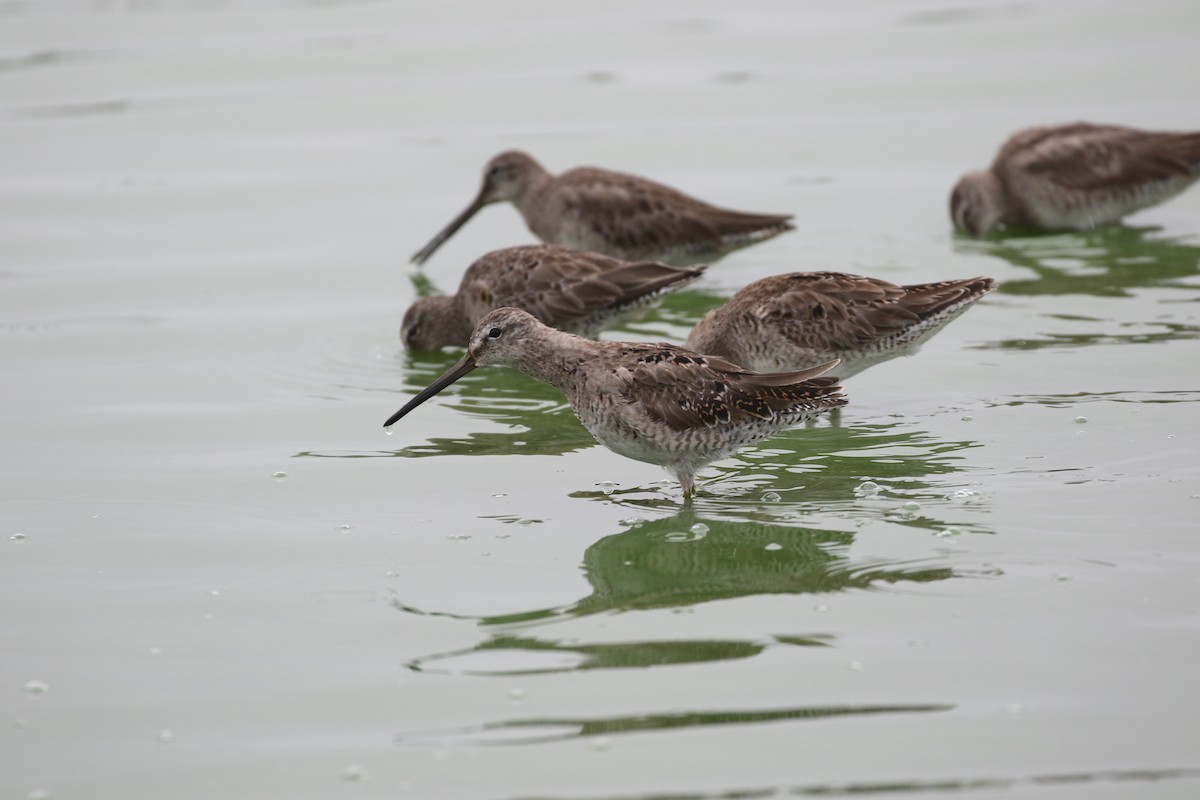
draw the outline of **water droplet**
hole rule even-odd
[[[288,477],[286,472],[282,471],[276,471],[272,476],[275,480],[280,482],[284,480]]]
[[[783,546],[778,543],[772,542],[764,546],[764,550],[773,552],[782,550]]]
[[[610,495],[617,489],[617,484],[610,481],[604,481],[599,484],[599,487],[604,495]]]
[[[1072,420],[1076,424],[1086,424],[1088,421],[1088,417],[1080,415],[1082,416],[1077,416]]]
[[[392,435],[393,431],[391,426],[385,426],[383,430],[384,430],[385,435],[389,435],[388,436]]]
[[[10,540],[14,542],[19,543],[23,542],[27,540],[27,535],[23,533],[16,533],[10,536]]]
[[[881,489],[880,485],[873,481],[868,480],[861,483],[854,489],[854,493],[860,497],[868,497],[877,495]]]
[[[595,751],[605,751],[611,748],[611,740],[607,737],[597,737],[589,741],[590,748]]]
[[[526,695],[526,690],[519,688],[511,688],[508,693],[508,697],[512,700],[516,701],[523,700]]]
[[[175,735],[172,729],[165,728],[158,731],[157,736],[158,741],[162,743],[170,743],[174,741]]]
[[[698,522],[690,526],[689,530],[693,533],[702,536],[709,531],[709,526],[702,522]]]
[[[763,494],[761,498],[763,502],[769,502],[771,503],[780,502],[782,498],[779,493],[772,491],[768,491]]]
[[[50,687],[46,682],[39,680],[30,680],[25,683],[23,688],[28,693],[34,695],[39,695],[48,692]]]
[[[369,771],[361,765],[357,764],[352,764],[346,766],[342,771],[342,777],[345,781],[352,782],[361,782],[367,780],[370,776]]]

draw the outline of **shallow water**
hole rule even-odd
[[[0,3],[0,353],[4,367],[0,585],[0,792],[6,797],[195,797],[698,798],[802,796],[1190,798],[1200,793],[1195,669],[1200,651],[1197,412],[1200,401],[1200,189],[1099,232],[974,241],[953,237],[944,207],[961,171],[985,165],[1006,133],[1032,123],[1093,119],[1166,129],[1196,128],[1199,5],[1175,2],[916,3],[414,4],[394,2],[5,0]],[[464,266],[487,249],[530,241],[512,208],[487,208],[415,274],[405,260],[472,197],[483,161],[508,147],[527,148],[554,170],[586,162],[648,175],[733,207],[797,213],[799,231],[724,259],[701,282],[610,337],[679,341],[706,310],[755,277],[798,269],[852,270],[906,283],[986,273],[1001,285],[918,354],[853,377],[841,421],[789,432],[701,472],[702,496],[687,510],[662,471],[596,447],[557,392],[509,370],[480,369],[384,435],[379,424],[455,358],[403,354],[395,330],[415,292],[453,289]]]

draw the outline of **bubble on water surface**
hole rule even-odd
[[[860,671],[864,668],[862,662],[858,661],[852,661],[848,663],[848,668],[852,671]]]
[[[10,536],[10,540],[14,542],[19,543],[23,542],[27,540],[27,535],[23,533],[16,533]]]
[[[772,542],[764,546],[764,550],[773,552],[782,550],[783,546],[778,543]]]
[[[342,779],[348,782],[361,782],[366,780],[370,777],[370,773],[364,766],[357,764],[351,764],[342,769]]]
[[[508,496],[506,493],[495,493],[491,495],[494,498],[504,498]]]
[[[157,740],[162,743],[169,743],[173,742],[175,738],[175,734],[173,730],[165,728],[158,731],[156,735]]]
[[[825,613],[830,610],[830,606],[827,604],[819,604],[814,607],[814,611],[818,613]]]
[[[272,476],[276,481],[281,482],[285,480],[288,477],[286,472],[282,471],[276,471]]]
[[[869,497],[877,495],[881,489],[880,485],[873,481],[868,480],[859,484],[854,490],[855,495],[859,497]]]
[[[963,531],[956,527],[948,527],[939,531],[935,531],[933,535],[939,538],[945,538],[956,537],[962,535]]]
[[[47,682],[35,679],[27,681],[24,685],[24,691],[32,695],[39,695],[48,692],[50,688]]]
[[[610,495],[616,490],[617,484],[610,481],[604,481],[599,484],[599,487],[603,494]]]
[[[701,536],[705,534],[709,531],[709,526],[702,522],[698,522],[690,526],[689,530],[693,533]]]
[[[523,700],[526,696],[526,692],[523,688],[515,687],[508,691],[508,698],[515,701]]]
[[[772,491],[768,491],[763,494],[761,498],[762,501],[772,503],[780,502],[782,498],[779,493]]]
[[[338,526],[335,530],[343,533],[352,530],[352,525],[346,523]]]
[[[1073,418],[1073,423],[1078,424],[1086,424],[1088,421],[1088,417],[1080,415]]]
[[[969,422],[974,420],[974,417],[970,415],[965,415],[960,419],[965,422]]]

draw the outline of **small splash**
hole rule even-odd
[[[272,476],[277,482],[281,482],[285,480],[288,476],[286,472],[282,471],[276,471]]]
[[[772,491],[768,491],[763,494],[761,498],[762,502],[775,503],[781,502],[782,498],[779,493]]]
[[[25,692],[32,695],[39,695],[44,694],[49,691],[50,687],[46,682],[34,679],[26,682],[23,687]]]
[[[357,764],[351,764],[342,769],[342,779],[348,782],[361,782],[365,781],[370,777],[370,773],[364,766]]]
[[[27,535],[23,533],[15,533],[9,537],[11,541],[18,543],[22,543],[28,539]]]

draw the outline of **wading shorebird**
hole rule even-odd
[[[981,237],[1000,225],[1048,230],[1065,229],[1083,230],[1114,222],[1135,211],[1167,200],[1200,179],[1200,132],[1152,132],[1117,126],[1080,123],[1032,128],[1015,133],[1003,144],[989,170],[966,173],[955,186],[950,199],[950,214],[956,229]]]
[[[697,352],[721,357],[753,370],[770,371],[806,369],[835,359],[841,360],[837,373],[843,379],[890,358],[914,353],[923,343],[996,286],[994,280],[984,277],[902,286],[882,280],[834,272],[800,272],[768,277],[747,285],[724,305],[712,310],[694,327],[685,346]]]
[[[767,374],[751,372],[719,358],[701,355],[667,344],[592,341],[545,326],[528,313],[511,307],[487,313],[473,331],[466,355],[387,420],[385,429],[476,367],[498,364],[511,366],[562,391],[581,422],[597,441],[620,455],[665,467],[680,483],[686,500],[694,493],[694,473],[712,461],[728,456],[742,447],[847,403],[836,378],[820,375],[836,365],[836,361],[805,370]]]
[[[478,320],[497,307],[522,308],[546,325],[594,340],[606,326],[637,317],[666,292],[677,289],[699,278],[705,267],[679,268],[655,262],[629,263],[595,253],[554,245],[530,245],[492,251],[474,262],[466,271],[456,294],[426,297],[413,302],[404,316],[400,333],[405,346],[411,350],[436,350],[446,346],[465,347]]]
[[[712,261],[730,252],[765,240],[792,229],[791,215],[749,213],[719,208],[648,179],[592,167],[580,167],[555,176],[525,152],[507,151],[492,158],[485,167],[480,192],[466,209],[411,258],[414,263],[423,264],[440,246],[486,204],[508,201],[517,207],[530,230],[543,241],[596,252],[627,261],[658,261],[678,266]]]

